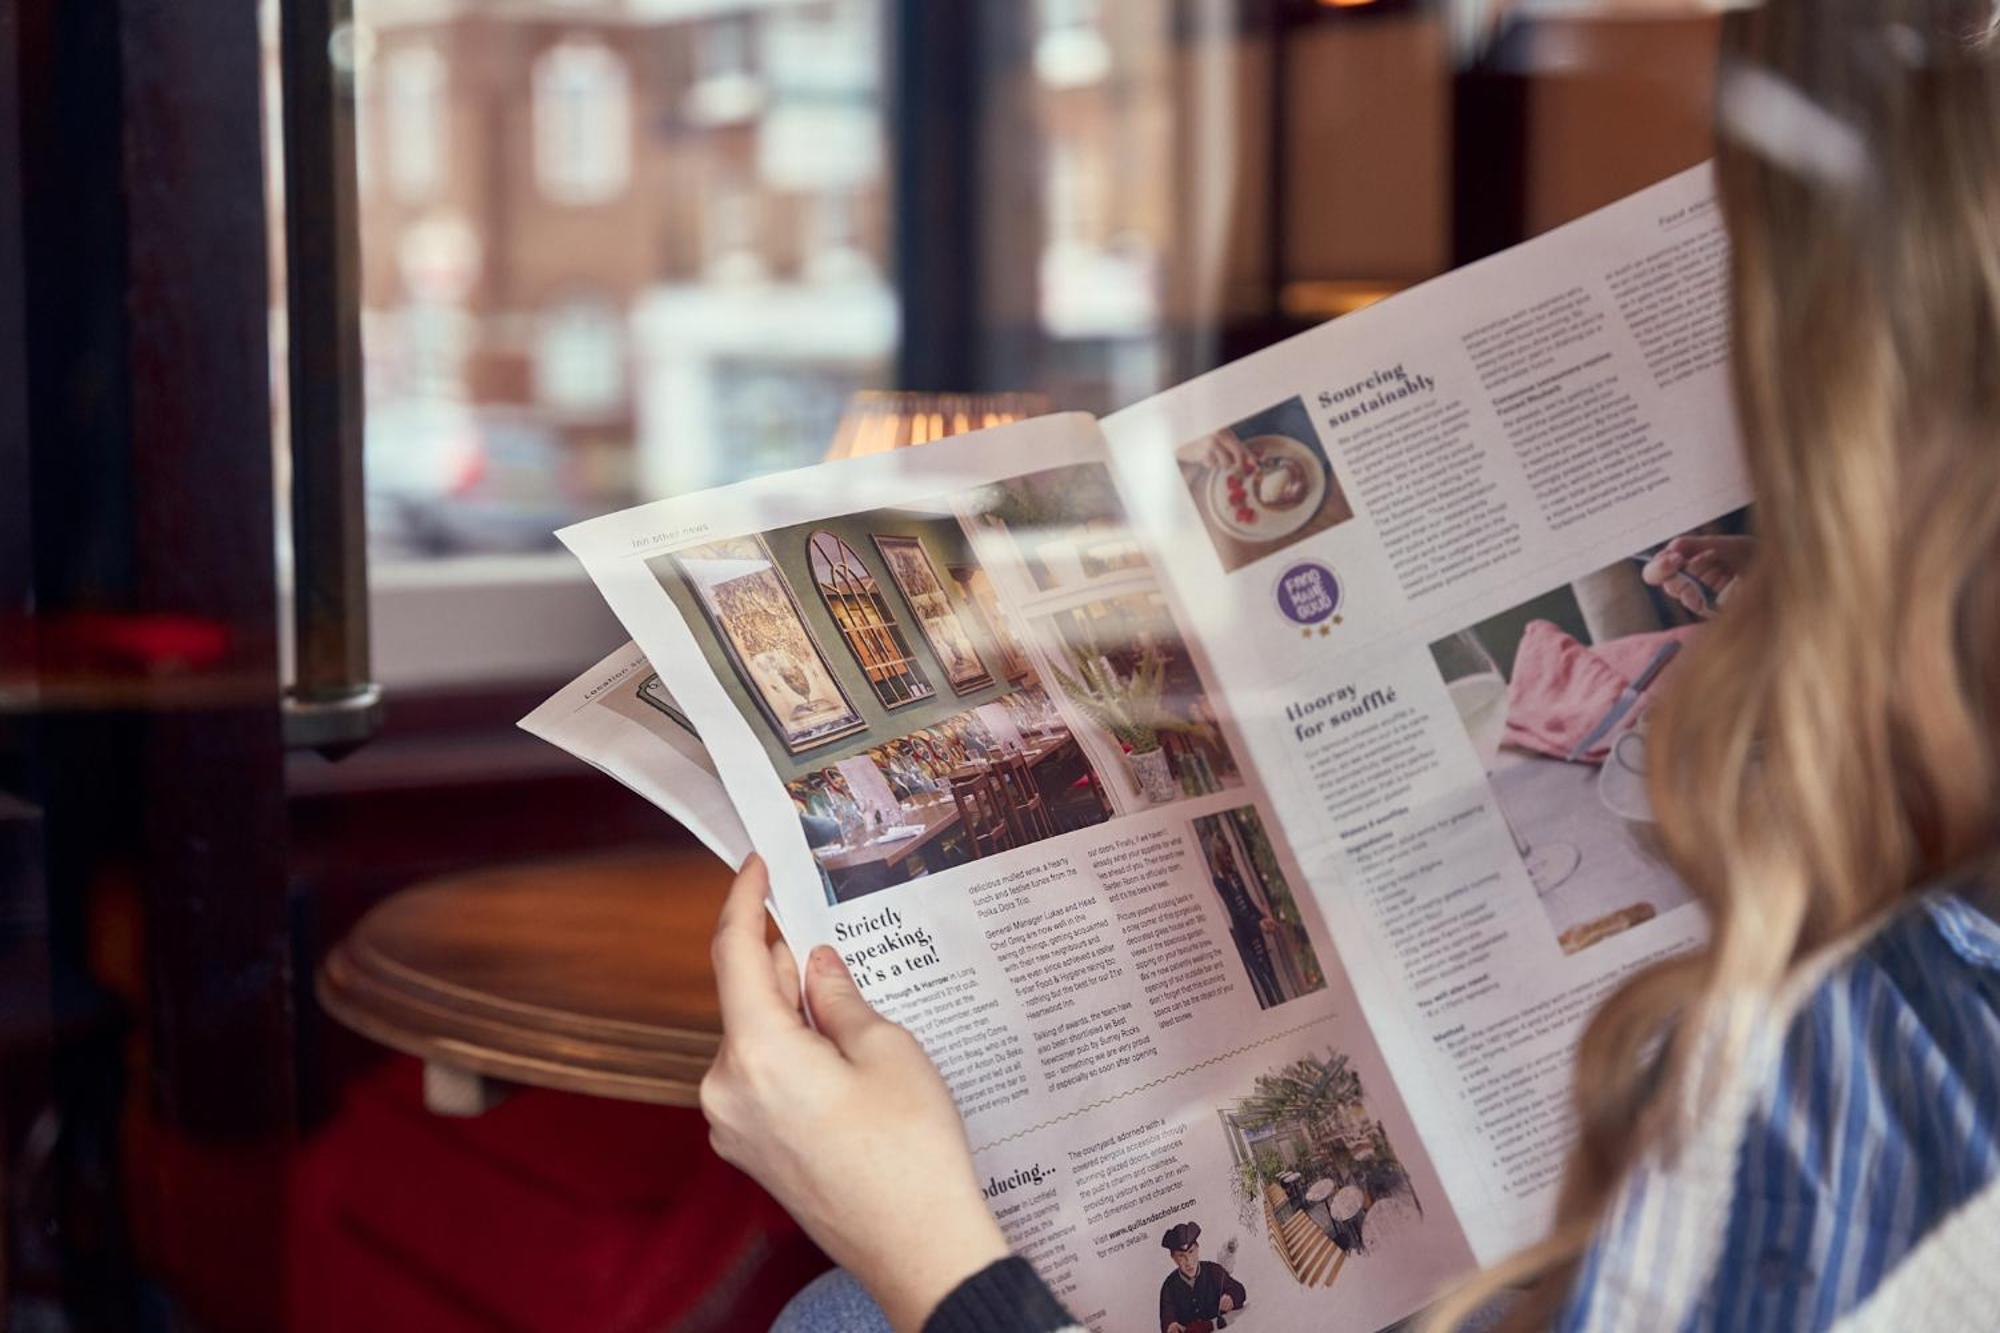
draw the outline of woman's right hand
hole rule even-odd
[[[819,1246],[870,1290],[897,1330],[916,1330],[958,1284],[1009,1252],[978,1185],[960,1117],[942,1078],[914,1036],[873,1011],[835,950],[822,945],[809,955],[803,981],[784,942],[765,942],[767,871],[755,855],[743,865],[725,904],[712,949],[725,1029],[721,1047],[700,1088],[716,1153],[751,1175],[787,1208]]]

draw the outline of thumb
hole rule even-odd
[[[833,948],[823,945],[814,949],[809,957],[802,989],[815,1026],[845,1054],[851,1054],[860,1037],[874,1025],[882,1021],[860,991],[845,963]]]

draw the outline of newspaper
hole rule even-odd
[[[1187,1326],[1221,1281],[1243,1291],[1236,1327],[1375,1329],[1416,1310],[1450,1280],[1541,1235],[1570,1136],[1566,1088],[1579,1023],[1621,976],[1699,941],[1705,925],[1685,889],[1648,851],[1645,709],[1742,567],[1748,494],[1726,391],[1726,246],[1707,168],[1099,421],[1060,415],[617,513],[562,532],[626,627],[700,735],[746,837],[771,865],[775,915],[796,948],[832,941],[874,1003],[920,1036],[952,1085],[1001,1225],[1087,1325],[1098,1330]],[[714,817],[717,789],[667,775],[631,736],[614,772]],[[1200,1227],[1200,1258],[1227,1271],[1185,1281],[1162,1246],[1183,1223]]]
[[[524,718],[520,727],[584,760],[671,814],[729,866],[739,866],[751,851],[750,840],[693,725],[636,644],[629,643],[605,657]]]

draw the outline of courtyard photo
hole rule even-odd
[[[1420,1225],[1423,1206],[1380,1120],[1371,1113],[1362,1080],[1345,1054],[1329,1051],[1324,1055],[1303,1057],[1258,1075],[1242,1097],[1217,1112],[1231,1152],[1239,1201],[1249,1216],[1260,1221],[1267,1240],[1293,1278],[1303,1287],[1331,1287],[1356,1257],[1393,1248],[1404,1234]]]

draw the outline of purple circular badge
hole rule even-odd
[[[1290,566],[1279,576],[1275,588],[1276,601],[1282,614],[1295,624],[1307,627],[1323,624],[1335,616],[1341,606],[1342,590],[1338,577],[1328,565],[1314,561],[1303,561]]]

